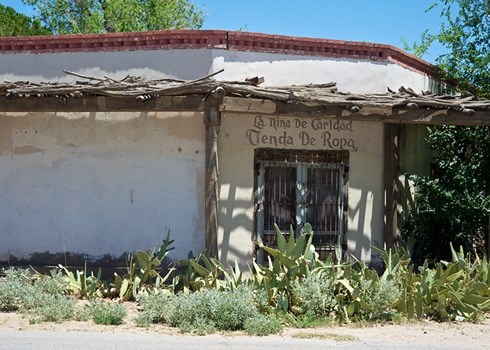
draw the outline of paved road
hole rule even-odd
[[[403,349],[485,349],[488,344],[474,343],[461,344],[447,345],[439,342],[436,334],[432,335],[430,343],[423,339],[403,339],[395,340],[391,339],[389,343],[380,338],[361,339],[354,341],[347,341],[337,342],[325,339],[299,339],[279,336],[259,337],[226,337],[218,335],[201,336],[176,336],[161,334],[140,332],[136,333],[128,332],[124,333],[92,332],[63,332],[18,330],[0,330],[0,349],[25,349],[46,350],[71,349],[76,350],[80,349],[111,350],[134,349],[197,350],[212,350],[231,349],[238,350],[263,349],[300,350],[341,349],[377,349],[382,350]]]

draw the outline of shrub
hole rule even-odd
[[[64,295],[68,286],[68,281],[65,277],[60,269],[50,270],[50,275],[45,275],[37,274],[36,276],[37,278],[34,283],[35,288],[42,292],[53,295]]]
[[[19,284],[15,282],[11,282],[13,283],[8,283],[4,286],[0,288],[0,311],[14,311],[19,309],[21,303],[25,292]]]
[[[37,274],[35,279],[29,270],[17,269],[10,269],[5,271],[6,277],[5,283],[0,289],[0,309],[6,311],[17,310],[28,315],[30,323],[49,322],[61,322],[67,320],[72,319],[74,315],[74,301],[68,298],[63,295],[64,289],[66,285],[63,278],[59,272],[54,271],[49,275],[44,276]]]
[[[274,317],[267,315],[263,314],[259,314],[255,316],[247,319],[244,323],[244,329],[246,333],[250,335],[261,336],[266,336],[270,334],[274,334],[279,333],[282,329],[280,322]]]
[[[27,269],[20,269],[11,268],[4,270],[5,277],[5,281],[6,283],[15,281],[23,283],[27,283],[30,279],[31,278],[31,274],[29,270]]]
[[[170,309],[169,309],[172,297],[169,293],[159,293],[157,294],[151,294],[143,296],[138,299],[139,304],[143,307],[143,311],[137,316],[136,321],[137,326],[144,327],[154,323],[163,323],[168,322]]]
[[[451,242],[457,246],[462,245],[467,253],[475,249],[483,254],[485,247],[485,240],[488,234],[488,225],[490,213],[490,178],[487,173],[490,166],[490,141],[488,127],[468,127],[441,125],[428,128],[427,140],[429,148],[434,152],[434,159],[431,177],[411,176],[415,183],[414,203],[408,212],[406,219],[403,223],[401,232],[404,239],[415,243],[412,256],[415,265],[420,266],[427,259],[431,261],[448,260],[452,257],[449,246]]]
[[[31,294],[27,295],[21,308],[24,312],[29,314],[29,320],[31,323],[46,322],[54,322],[59,323],[68,320],[73,319],[75,310],[75,300],[68,298],[64,295],[68,283],[59,270],[52,270],[49,275],[44,275],[36,274],[32,288]]]
[[[207,289],[191,294],[181,294],[172,299],[169,308],[168,324],[182,328],[195,327],[196,325],[203,324],[214,327],[220,330],[234,330],[243,329],[244,323],[246,319],[256,316],[258,312],[253,302],[253,296],[251,290],[242,287],[234,291],[220,291],[211,289]]]
[[[124,307],[120,304],[109,303],[105,302],[99,302],[92,305],[92,320],[97,324],[108,325],[117,325],[121,324],[126,314]]]
[[[377,280],[365,280],[361,281],[362,299],[368,306],[360,310],[361,318],[369,320],[393,320],[396,313],[396,311],[393,306],[401,295],[401,292],[394,282],[384,279]]]
[[[76,308],[75,311],[74,316],[74,320],[79,321],[87,321],[91,319],[92,315],[92,311],[90,306],[88,305],[83,306],[85,307],[80,308]]]
[[[11,282],[7,282],[4,286],[0,287],[0,311],[13,311],[18,310],[27,292],[23,285],[16,281]]]
[[[114,278],[114,282],[115,290],[123,301],[131,300],[137,298],[141,292],[147,293],[155,288],[162,286],[171,275],[173,269],[170,270],[165,277],[161,276],[158,270],[170,251],[175,248],[169,246],[175,241],[170,239],[170,233],[167,229],[167,235],[158,250],[156,246],[149,252],[139,250],[127,256],[127,273],[122,275],[115,273]],[[94,277],[90,283],[97,289],[100,282],[100,277]]]
[[[317,316],[328,316],[333,309],[335,303],[334,284],[335,280],[332,276],[324,274],[310,274],[300,282],[298,280],[293,286],[293,291],[300,299],[299,303],[301,308],[301,313],[312,312]]]
[[[243,329],[244,324],[247,319],[256,316],[258,312],[253,302],[253,296],[250,290],[245,288],[241,288],[234,292],[224,292],[218,293],[219,301],[216,305],[216,309],[213,315],[214,320],[217,328],[224,330],[234,330]]]
[[[180,330],[184,333],[193,332],[197,333],[199,335],[203,335],[210,334],[216,332],[217,328],[215,327],[214,323],[210,322],[209,319],[200,318],[196,318],[191,325],[191,323],[186,322],[180,326]]]
[[[73,319],[75,310],[75,304],[74,300],[62,296],[43,293],[36,291],[28,301],[24,304],[22,306],[21,310],[25,313],[29,315],[29,323],[52,322],[61,323],[61,322]]]
[[[4,271],[6,276],[5,281],[0,287],[0,311],[14,311],[19,309],[23,302],[27,297],[31,293],[32,287],[28,282],[28,274],[26,270],[21,270],[9,269]]]

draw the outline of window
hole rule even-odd
[[[297,151],[266,149],[256,149],[255,154],[256,188],[255,194],[256,232],[257,237],[262,239],[265,245],[277,246],[277,239],[274,224],[278,225],[282,232],[288,233],[291,224],[296,230],[295,234],[299,234],[306,223],[311,223],[314,232],[313,243],[321,259],[324,260],[336,250],[341,256],[345,246],[347,198],[348,161],[349,153],[345,151]],[[258,261],[264,259],[263,252],[258,251]]]

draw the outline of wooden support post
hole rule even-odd
[[[487,237],[487,245],[486,249],[487,257],[490,257],[490,216],[489,214]],[[490,127],[487,128],[488,134],[488,138],[490,141]]]
[[[384,212],[385,223],[384,230],[384,244],[386,249],[393,247],[397,241],[397,196],[398,190],[396,182],[398,163],[398,126],[394,124],[384,124],[384,191],[385,195]]]
[[[204,120],[206,127],[205,154],[205,216],[205,247],[207,256],[218,259],[218,208],[219,188],[218,143],[221,118],[221,113],[215,109],[206,109],[204,115]]]

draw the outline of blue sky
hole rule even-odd
[[[403,48],[401,37],[409,43],[417,42],[421,33],[426,29],[436,32],[440,23],[439,10],[435,9],[427,13],[424,12],[435,0],[304,0],[300,1],[282,0],[193,0],[196,5],[204,10],[205,16],[204,29],[244,30],[253,32],[345,40],[364,41],[388,44]],[[31,10],[22,4],[22,0],[0,0],[0,3],[14,7],[20,12],[32,14]],[[442,52],[440,47],[433,46],[424,58],[431,62]]]

